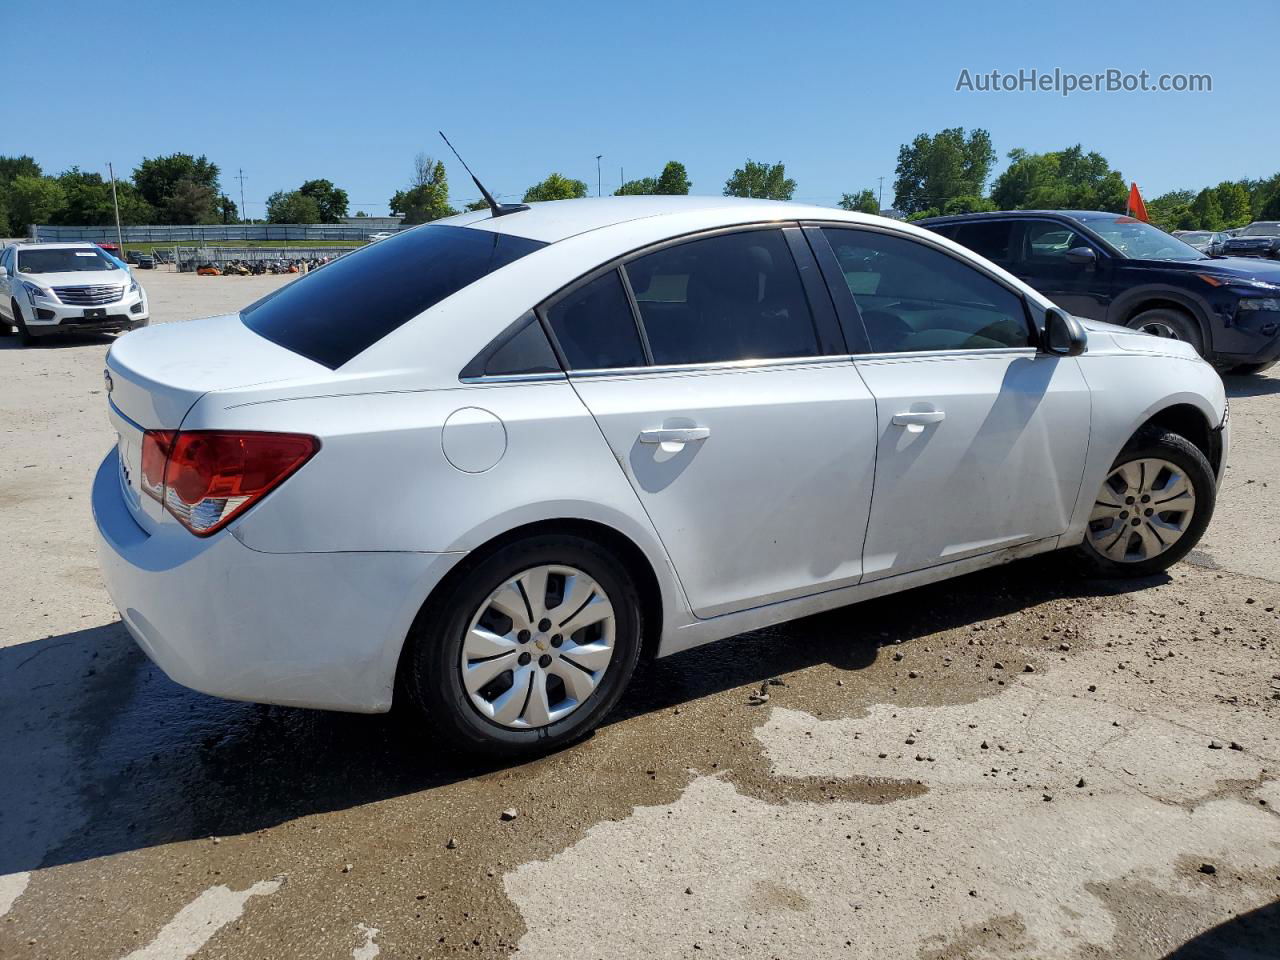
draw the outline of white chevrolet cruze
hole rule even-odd
[[[175,681],[221,697],[352,711],[386,711],[402,695],[455,745],[515,752],[546,748],[585,735],[616,703],[641,655],[668,655],[711,640],[1058,548],[1074,548],[1102,574],[1146,575],[1176,562],[1198,541],[1211,516],[1228,445],[1227,405],[1221,379],[1183,343],[1069,317],[1015,278],[956,244],[910,225],[818,207],[724,198],[621,197],[469,213],[398,234],[346,256],[232,315],[158,326],[117,341],[106,359],[110,418],[120,438],[98,472],[92,493],[106,584],[135,640]]]
[[[122,265],[91,243],[12,244],[0,252],[0,327],[6,333],[15,328],[25,346],[33,343],[36,337],[62,333],[123,332],[148,325],[149,310],[145,291]]]

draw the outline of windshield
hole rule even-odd
[[[1186,242],[1190,243],[1198,241],[1204,241],[1210,239],[1212,235],[1204,232],[1189,232],[1180,234],[1178,238]]]
[[[1242,230],[1239,235],[1244,236],[1275,236],[1280,235],[1280,223],[1274,222],[1265,222],[1252,224]]]
[[[120,269],[117,264],[97,250],[85,248],[57,248],[51,249],[18,250],[17,271],[21,273],[37,274],[52,273],[105,271]]]
[[[541,242],[490,231],[443,225],[426,225],[406,231],[342,257],[276,291],[241,311],[241,319],[254,333],[334,370],[414,317],[477,280],[547,245]]]
[[[1184,261],[1208,259],[1204,254],[1180,239],[1139,220],[1127,217],[1118,217],[1114,219],[1092,219],[1087,221],[1087,225],[1111,246],[1128,258]]]

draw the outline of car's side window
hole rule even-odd
[[[941,350],[1015,348],[1031,346],[1031,336],[1023,300],[1017,294],[956,257],[921,242],[874,231],[827,227],[823,228],[864,322],[872,352],[907,352]]]
[[[1029,265],[1049,265],[1064,263],[1067,251],[1079,247],[1091,245],[1080,233],[1061,223],[1042,220],[1030,220],[1025,222],[1021,247],[1022,260]]]
[[[570,369],[607,369],[647,365],[645,355],[629,299],[617,269],[612,269],[588,282],[574,287],[546,310],[547,321]]]
[[[984,257],[1002,266],[1009,264],[1011,257],[1011,238],[1013,222],[1008,220],[982,220],[961,224],[951,237],[963,246]]]
[[[630,260],[625,267],[638,306],[655,365],[669,365],[817,356],[823,353],[797,266],[781,230],[770,228],[715,235],[672,245]]]
[[[459,374],[462,379],[502,376],[518,376],[553,373],[560,373],[560,365],[541,325],[533,312],[529,311],[487,345]]]

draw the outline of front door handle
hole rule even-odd
[[[926,425],[935,424],[941,422],[945,419],[945,411],[939,410],[929,410],[925,411],[906,411],[896,414],[892,419],[893,425],[921,428]]]
[[[680,428],[662,428],[643,430],[639,435],[640,442],[650,444],[680,444],[708,439],[710,432],[710,428],[699,426]]]

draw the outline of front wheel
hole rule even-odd
[[[1273,368],[1279,361],[1273,360],[1268,362],[1240,364],[1230,368],[1227,372],[1233,375],[1248,375],[1261,373]]]
[[[1126,326],[1161,338],[1185,341],[1190,344],[1199,356],[1204,356],[1204,343],[1199,326],[1193,317],[1177,309],[1159,307],[1143,311],[1128,321]]]
[[[1215,474],[1201,451],[1179,434],[1153,427],[1136,435],[1117,458],[1097,494],[1080,551],[1095,571],[1109,576],[1140,577],[1163,571],[1185,556],[1197,544],[1209,522],[1217,499]]]
[[[400,674],[402,689],[431,729],[446,732],[446,743],[466,751],[525,756],[568,744],[588,734],[617,702],[634,670],[641,647],[641,608],[637,592],[626,566],[597,543],[575,536],[545,535],[518,541],[483,559],[424,607],[410,632]]]
[[[14,325],[19,336],[20,343],[24,346],[28,347],[36,345],[38,339],[29,332],[24,319],[21,308],[16,300],[11,300],[11,308]]]

